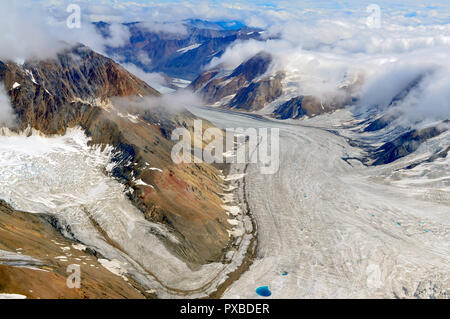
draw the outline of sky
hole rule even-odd
[[[249,26],[265,29],[266,41],[255,41],[237,42],[230,46],[222,57],[214,60],[208,67],[219,65],[231,69],[262,50],[270,52],[274,57],[270,72],[287,71],[294,85],[294,93],[303,95],[334,96],[339,93],[338,84],[351,78],[364,79],[358,95],[364,106],[375,105],[382,107],[393,97],[394,87],[398,90],[420,76],[424,79],[412,94],[397,109],[408,110],[408,121],[416,121],[425,115],[430,121],[450,116],[450,1],[389,0],[329,1],[322,0],[264,1],[251,0],[241,1],[170,0],[166,1],[124,0],[34,0],[12,1],[0,0],[0,60],[7,59],[18,62],[32,58],[42,59],[52,57],[68,44],[80,42],[101,53],[106,53],[105,46],[116,47],[126,45],[129,41],[130,33],[121,23],[126,22],[142,21],[148,30],[180,33],[184,31],[183,19],[198,18],[212,21],[223,20],[238,20]],[[79,5],[81,10],[81,28],[67,28],[66,21],[69,15],[67,9],[70,4]],[[112,36],[106,40],[99,34],[90,22],[104,21],[112,23]],[[142,78],[151,81],[162,80],[158,74],[148,74],[129,64],[128,69]],[[277,40],[271,39],[276,34]]]

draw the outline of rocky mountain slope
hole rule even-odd
[[[343,98],[341,97],[336,97],[330,101],[328,100],[322,101],[320,97],[310,96],[296,96],[276,107],[275,111],[273,113],[273,117],[280,119],[298,119],[304,116],[313,116],[322,114],[332,112],[345,106],[349,101],[350,97]]]
[[[152,296],[130,278],[128,283],[106,269],[102,265],[98,260],[101,256],[80,244],[64,237],[56,230],[57,222],[49,215],[27,213],[14,210],[4,202],[0,200],[0,292],[17,294],[32,298],[52,299],[67,298],[74,299],[95,298],[129,298],[138,299]],[[83,278],[80,289],[71,289],[66,285],[67,275],[67,264],[68,258],[79,264]]]
[[[199,94],[209,104],[215,104],[225,107],[245,110],[250,111],[259,110],[282,95],[281,82],[284,74],[280,73],[272,76],[270,75],[265,76],[272,61],[271,55],[265,52],[261,52],[241,64],[235,69],[228,73],[219,66],[211,70],[206,71],[198,77],[190,84],[189,88]]]
[[[446,120],[435,126],[430,126],[425,128],[409,130],[399,136],[384,144],[374,151],[373,157],[376,159],[373,164],[375,165],[379,165],[391,163],[402,157],[406,156],[414,152],[425,142],[434,138],[438,137],[442,134],[448,131],[450,120]],[[445,148],[445,147],[437,150],[430,158],[431,160],[440,157],[446,158],[449,147]]]
[[[148,220],[162,224],[169,229],[178,240],[178,245],[166,240],[168,247],[186,261],[197,265],[220,260],[229,241],[227,218],[222,206],[219,172],[209,165],[174,165],[170,156],[173,143],[170,139],[170,131],[176,127],[191,127],[194,117],[188,112],[176,114],[163,109],[146,109],[121,108],[113,99],[122,98],[122,108],[127,100],[141,101],[145,98],[157,98],[159,93],[111,60],[94,52],[85,46],[79,45],[58,55],[57,59],[44,61],[28,61],[22,65],[5,61],[0,63],[0,81],[4,83],[18,119],[17,131],[32,128],[46,134],[64,134],[69,127],[81,127],[91,139],[91,145],[112,145],[115,149],[113,176],[130,189],[129,197]],[[150,169],[149,164],[159,170]]]

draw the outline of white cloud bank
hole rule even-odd
[[[162,110],[169,112],[181,112],[186,110],[188,106],[199,105],[203,105],[203,103],[199,97],[191,92],[186,90],[180,90],[175,92],[170,93],[157,97],[148,96],[143,98],[129,97],[117,97],[113,99],[113,104],[121,110],[128,111],[132,113],[146,111],[159,108]]]
[[[82,43],[101,53],[105,53],[105,47],[108,46],[114,47],[124,45],[129,41],[130,35],[128,29],[120,23],[112,23],[110,37],[105,39],[96,29],[94,25],[89,21],[82,20],[86,17],[81,15],[82,21],[81,28],[69,28],[65,22],[69,15],[65,10],[66,6],[60,5],[58,10],[50,10],[39,2],[28,0],[23,1],[0,1],[0,59],[16,61],[21,61],[29,59],[42,59],[54,57],[60,51],[69,44]]]

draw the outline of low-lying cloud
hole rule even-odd
[[[145,21],[140,23],[140,27],[141,26],[145,29],[150,32],[159,33],[165,33],[181,35],[185,35],[187,34],[187,30],[185,26],[180,22],[161,22],[149,21]]]
[[[159,97],[149,96],[141,98],[139,97],[117,97],[112,99],[112,104],[120,110],[132,113],[140,113],[157,109],[169,112],[170,113],[176,113],[185,111],[190,106],[199,106],[204,104],[200,97],[188,90],[180,90],[171,93],[165,94]]]
[[[15,126],[16,124],[16,116],[11,105],[10,99],[6,91],[5,87],[3,83],[1,83],[0,86],[0,127],[6,127],[11,128]]]
[[[135,75],[146,83],[159,91],[164,87],[167,86],[167,82],[165,77],[160,73],[154,72],[149,72],[151,73],[146,72],[134,64],[132,63],[122,63],[122,66],[126,69],[131,73]]]

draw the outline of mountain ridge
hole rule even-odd
[[[158,98],[160,94],[144,82],[132,75],[113,61],[96,53],[84,46],[78,45],[72,49],[60,54],[56,60],[26,62],[21,66],[11,62],[0,63],[0,81],[4,82],[10,95],[13,108],[18,118],[19,130],[24,130],[29,127],[48,135],[57,134],[64,134],[67,128],[81,126],[91,139],[90,145],[113,145],[119,153],[112,159],[115,166],[112,175],[133,191],[130,198],[149,220],[162,223],[178,236],[182,245],[176,245],[166,240],[167,245],[184,260],[194,264],[202,264],[222,259],[223,250],[229,243],[227,217],[221,205],[223,200],[217,194],[221,193],[219,171],[208,164],[199,164],[194,167],[174,165],[171,159],[171,150],[173,143],[167,133],[178,127],[192,127],[194,116],[186,111],[178,114],[159,109],[121,111],[114,103],[113,97],[131,98],[141,100],[147,97]],[[161,169],[162,174],[156,174],[147,168],[147,162]],[[125,117],[121,112],[134,114]],[[146,184],[140,185],[137,180],[141,180]],[[189,205],[185,204],[189,197]]]

